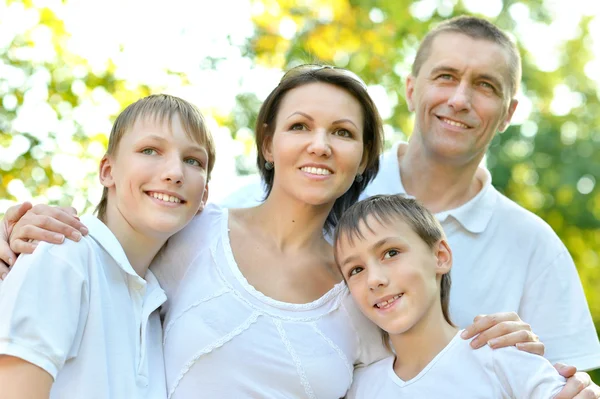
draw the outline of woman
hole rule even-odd
[[[324,235],[376,174],[383,140],[380,117],[361,80],[345,70],[324,66],[300,66],[289,71],[262,105],[257,122],[258,166],[267,187],[267,199],[256,208],[225,210],[211,204],[183,231],[171,239],[164,251],[155,259],[152,268],[170,299],[165,309],[164,338],[168,393],[170,398],[215,397],[308,398],[338,398],[344,396],[351,382],[353,367],[371,362],[386,356],[378,332],[357,310],[335,266],[331,247]],[[15,237],[40,238],[39,218],[29,217],[15,227]],[[45,213],[59,216],[44,227],[64,232],[60,220],[72,225],[78,224],[63,213],[42,208]],[[517,330],[526,328],[519,321],[504,325]],[[489,332],[501,336],[499,328]]]

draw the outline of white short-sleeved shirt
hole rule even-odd
[[[86,215],[81,219],[90,231],[79,243],[67,240],[59,246],[41,242],[32,255],[21,255],[0,290],[0,353],[23,359],[47,371],[55,379],[49,398],[124,399],[164,399],[166,395],[161,323],[157,309],[167,298],[152,273],[148,272],[145,280],[136,274],[117,239],[107,227],[95,217]]]
[[[450,314],[454,323],[463,328],[470,325],[476,315],[513,311],[529,324],[545,345],[547,358],[552,362],[563,362],[586,370],[600,367],[600,345],[577,271],[569,252],[547,223],[499,193],[491,184],[491,176],[487,170],[481,169],[485,177],[483,188],[473,199],[458,208],[436,214],[444,229],[453,253],[452,286],[450,300]],[[398,143],[381,157],[379,173],[362,194],[361,199],[378,194],[406,194],[401,180],[397,154],[399,146],[407,143]],[[264,195],[263,187],[258,181],[234,193],[223,202],[228,206],[253,206],[260,202]]]
[[[228,211],[211,204],[181,232],[171,238],[153,263],[152,269],[169,296],[164,323],[164,346],[169,398],[177,399],[186,398],[306,398],[337,399],[344,396],[352,381],[354,365],[367,364],[386,356],[379,330],[363,316],[355,305],[344,283],[339,283],[322,297],[308,304],[294,304],[278,301],[261,294],[247,282],[236,264],[228,239]]]
[[[524,352],[512,347],[493,350],[487,346],[477,350],[471,348],[468,341],[461,339],[458,335],[415,377],[406,382],[397,376],[393,369],[394,357],[389,357],[364,368],[356,369],[354,382],[347,399],[400,399],[404,398],[435,399],[441,398],[454,399],[553,399],[560,391],[566,382],[545,358]]]

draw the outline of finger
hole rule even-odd
[[[479,348],[487,344],[493,347],[496,345],[496,339],[516,332],[525,331],[519,335],[509,337],[513,345],[517,342],[533,342],[538,340],[536,335],[531,332],[529,325],[522,322],[506,321],[498,324],[494,325],[478,334],[471,342],[471,346],[474,348]]]
[[[11,249],[8,243],[4,241],[0,240],[0,263],[7,269],[12,266],[16,258],[15,253]],[[0,278],[3,273],[9,271],[7,270],[0,270]]]
[[[32,210],[32,204],[28,202],[24,202],[24,203],[10,207],[6,212],[4,218],[5,222],[9,225],[13,225],[19,221],[31,208]]]
[[[27,240],[19,239],[17,239],[11,243],[11,248],[15,253],[24,254],[29,254],[33,253],[38,244],[39,243],[35,241],[31,242]]]
[[[572,377],[576,372],[577,368],[573,366],[567,365],[563,363],[557,363],[553,365],[556,370],[557,370],[560,375],[566,378]]]
[[[69,238],[74,239],[71,235],[75,235],[75,229],[85,236],[88,232],[88,229],[80,221],[80,220],[62,209],[40,204],[33,207],[32,212],[41,217],[42,223],[52,223],[47,225],[35,223],[38,226],[62,234]],[[50,222],[49,219],[53,219],[61,223],[58,224]],[[52,230],[54,226],[59,230]]]
[[[537,342],[539,341],[538,337],[532,332],[524,327],[524,323],[508,322],[503,322],[483,332],[472,341],[472,345],[483,345],[487,344],[494,349],[510,346],[514,346],[518,343]]]
[[[74,207],[70,206],[68,207],[61,207],[57,208],[68,214],[78,219],[79,219],[77,215],[78,214],[76,209]]]
[[[0,280],[4,280],[7,275],[9,271],[9,268],[7,264],[1,261],[0,262]]]
[[[589,376],[585,373],[578,372],[572,377],[568,378],[564,387],[554,399],[568,399],[575,398],[582,399],[588,397],[596,397],[594,396],[587,396],[593,394],[593,390],[586,390],[589,392],[585,392],[584,389],[590,385],[591,380]]]
[[[521,321],[517,314],[513,312],[505,312],[503,313],[497,313],[489,315],[479,315],[474,318],[474,322],[469,326],[465,328],[465,329],[461,335],[462,338],[467,339],[471,338],[481,333],[502,322],[509,321]]]
[[[541,342],[519,342],[521,343],[516,343],[515,345],[519,350],[533,354],[541,356],[544,356],[545,352],[545,345]],[[503,346],[499,346],[497,347],[493,347],[493,349],[496,349]],[[510,345],[505,345],[508,346]]]

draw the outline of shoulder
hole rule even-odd
[[[182,246],[187,248],[191,245],[200,245],[205,242],[207,242],[210,237],[214,237],[219,231],[222,220],[225,215],[226,210],[218,205],[213,203],[208,203],[200,214],[195,216],[182,230],[171,237],[168,241],[163,250],[168,251],[173,248],[178,250]]]
[[[537,215],[521,206],[508,198],[493,188],[495,192],[496,198],[494,213],[494,221],[491,223],[495,223],[497,229],[500,225],[512,236],[516,238],[534,241],[538,244],[543,243],[555,248],[563,248],[564,246],[558,236],[547,222]]]
[[[265,187],[259,175],[255,175],[248,178],[250,182],[235,191],[218,203],[225,208],[241,208],[252,207],[262,203],[265,197]]]
[[[386,387],[387,383],[390,379],[390,374],[393,368],[394,356],[390,354],[390,356],[364,367],[355,368],[351,387],[346,398],[365,398],[382,397],[378,396],[383,392],[387,391]]]

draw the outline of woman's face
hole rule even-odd
[[[350,188],[357,174],[364,172],[363,151],[363,112],[360,104],[353,96],[343,89],[327,83],[316,82],[303,85],[289,91],[282,100],[275,122],[275,128],[271,143],[265,147],[265,158],[275,164],[272,194],[284,193],[310,205],[319,205],[332,204]]]

